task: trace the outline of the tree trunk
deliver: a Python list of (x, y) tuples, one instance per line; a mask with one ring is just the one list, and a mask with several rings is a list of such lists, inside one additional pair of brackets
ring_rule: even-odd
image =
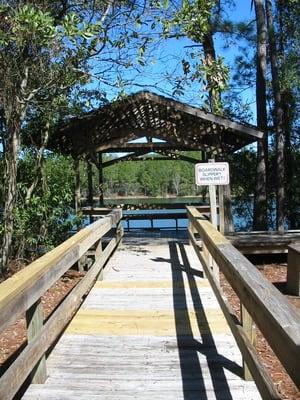
[(294, 156), (292, 149), (291, 135), (292, 129), (292, 123), (294, 116), (293, 114), (295, 109), (295, 102), (293, 94), (291, 90), (286, 89), (282, 94), (282, 106), (284, 115), (283, 119), (285, 142), (285, 171), (287, 179), (286, 180), (286, 202), (287, 214), (286, 216), (288, 221), (289, 229), (296, 229), (297, 227), (298, 212), (297, 211), (297, 196), (295, 190), (295, 180), (293, 174), (295, 161)]
[[(232, 201), (230, 184), (224, 187), (224, 209), (226, 217), (225, 220), (225, 230), (227, 234), (234, 231), (233, 221), (232, 214)], [(204, 36), (202, 44), (207, 65), (211, 63), (211, 62), (216, 60), (216, 55), (212, 31)], [(220, 103), (220, 94), (209, 90), (209, 96), (211, 112), (215, 112), (216, 108), (216, 105)], [(213, 85), (209, 85), (210, 87)]]
[(257, 145), (256, 183), (254, 200), (253, 230), (267, 230), (268, 226), (267, 215), (267, 181), (266, 177), (268, 153), (267, 117), (266, 98), (266, 67), (267, 45), (266, 47), (267, 30), (263, 0), (255, 0), (255, 6), (257, 33), (257, 58), (256, 65), (257, 69), (256, 84), (256, 98), (257, 120), (258, 128), (265, 132), (264, 138), (262, 140), (258, 140)]
[[(216, 54), (214, 45), (213, 36), (211, 31), (210, 31), (205, 35), (204, 35), (202, 43), (206, 63), (209, 65), (214, 61), (216, 60)], [(213, 92), (211, 82), (209, 82), (209, 98), (210, 108), (211, 112), (215, 112), (216, 107), (216, 103), (220, 102), (219, 101), (219, 95)]]
[(5, 185), (4, 208), (3, 217), (4, 231), (1, 251), (0, 266), (0, 273), (4, 272), (7, 269), (11, 250), (14, 222), (13, 212), (16, 204), (17, 190), (17, 165), (19, 141), (19, 134), (20, 132), (17, 123), (16, 126), (8, 127), (8, 134), (7, 139), (5, 142)]
[[(294, 186), (293, 172), (294, 168), (294, 158), (292, 150), (291, 138), (292, 126), (292, 122), (295, 117), (294, 113), (296, 104), (293, 92), (290, 87), (285, 87), (285, 89), (282, 93), (283, 124), (285, 143), (285, 169), (286, 177), (290, 177), (286, 181), (286, 198), (287, 218), (289, 226), (289, 229), (295, 229), (297, 226), (297, 201)], [(285, 56), (285, 41), (286, 41), (284, 29), (284, 7), (283, 2), (277, 0), (278, 28), (279, 56), (284, 64), (288, 63)]]
[(275, 108), (274, 111), (274, 121), (276, 136), (276, 160), (277, 190), (276, 219), (277, 229), (280, 233), (284, 233), (284, 225), (285, 195), (285, 160), (284, 155), (285, 145), (284, 140), (283, 117), (282, 99), (281, 95), (279, 79), (278, 66), (277, 51), (274, 27), (272, 4), (272, 0), (266, 0), (266, 10), (269, 45), (269, 51), (271, 64), (272, 84)]
[(50, 124), (49, 120), (46, 124), (45, 129), (42, 134), (41, 146), (38, 151), (36, 159), (35, 166), (34, 178), (31, 184), (28, 188), (26, 194), (25, 200), (25, 204), (28, 205), (30, 202), (33, 193), (39, 182), (42, 175), (42, 169), (44, 157), (44, 153), (47, 145), (48, 144), (49, 134)]

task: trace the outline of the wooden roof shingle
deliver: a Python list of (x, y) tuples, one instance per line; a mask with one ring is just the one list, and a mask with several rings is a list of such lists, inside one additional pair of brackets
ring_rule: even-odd
[[(252, 126), (233, 121), (160, 95), (143, 91), (113, 102), (85, 115), (70, 120), (55, 131), (50, 144), (50, 148), (59, 150), (65, 153), (77, 155), (91, 154), (102, 151), (127, 151), (130, 147), (129, 141), (139, 137), (158, 138), (165, 141), (164, 147), (175, 148), (179, 150), (201, 150), (219, 155), (231, 153), (263, 137), (263, 132)], [(144, 145), (144, 147), (155, 148), (157, 144), (153, 142)]]

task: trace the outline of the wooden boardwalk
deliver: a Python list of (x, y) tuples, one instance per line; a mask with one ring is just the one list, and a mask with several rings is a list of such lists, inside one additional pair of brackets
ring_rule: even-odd
[(153, 233), (142, 237), (135, 233), (124, 237), (122, 245), (110, 260), (105, 270), (104, 281), (98, 281), (54, 349), (48, 360), (48, 378), (44, 385), (31, 385), (22, 400), (67, 400), (76, 398), (84, 400), (127, 400), (131, 399), (150, 400), (236, 400), (257, 400), (261, 398), (253, 382), (245, 382), (242, 378), (241, 356), (207, 280), (203, 279), (198, 259), (192, 248), (186, 241), (167, 234)]

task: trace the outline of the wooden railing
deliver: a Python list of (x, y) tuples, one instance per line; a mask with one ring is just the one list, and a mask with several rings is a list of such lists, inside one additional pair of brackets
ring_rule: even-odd
[[(281, 399), (278, 394), (268, 374), (259, 359), (254, 345), (255, 335), (253, 321), (258, 327), (298, 388), (300, 388), (300, 314), (276, 288), (219, 232), (212, 225), (195, 207), (187, 207), (189, 222), (189, 238), (203, 266), (205, 274), (209, 280), (241, 352), (245, 363), (244, 370), (246, 379), (252, 376), (261, 394), (263, 399)], [(220, 286), (218, 278), (218, 268), (220, 269), (238, 297), (241, 304), (241, 323), (236, 317), (225, 297)]]
[[(27, 345), (15, 360), (0, 378), (0, 400), (9, 400), (13, 398), (29, 375), (33, 383), (43, 383), (47, 377), (45, 354), (64, 329), (80, 305), (84, 296), (91, 288), (95, 279), (99, 278), (106, 262), (118, 244), (123, 234), (123, 229), (121, 224), (122, 210), (113, 210), (106, 216), (83, 229), (60, 245), (5, 281), (0, 286), (0, 332), (13, 323), (26, 311), (27, 325)], [(41, 296), (69, 269), (81, 260), (87, 253), (92, 259), (92, 264), (82, 279), (44, 323), (43, 319), (41, 301)], [(102, 237), (109, 232), (110, 240), (103, 249)]]

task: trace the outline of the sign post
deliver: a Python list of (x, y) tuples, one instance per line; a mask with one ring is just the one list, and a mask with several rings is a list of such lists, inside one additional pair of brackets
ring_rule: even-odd
[[(210, 207), (211, 213), (211, 222), (213, 226), (217, 229), (218, 224), (217, 219), (216, 186), (219, 186), (219, 202), (220, 212), (220, 229), (221, 233), (224, 233), (224, 205), (223, 198), (220, 199), (220, 195), (223, 194), (223, 185), (229, 185), (229, 166), (227, 162), (216, 162), (212, 159), (207, 163), (200, 163), (195, 165), (195, 172), (196, 184), (199, 186), (209, 186)], [(219, 279), (219, 271), (218, 267), (210, 255), (209, 254), (208, 260), (208, 264), (213, 270), (216, 278)]]
[[(216, 190), (216, 186), (213, 184), (209, 184), (209, 194), (210, 200), (211, 218), (211, 222), (213, 226), (217, 229), (218, 229), (217, 212), (217, 207)], [(203, 175), (202, 178), (205, 178), (203, 177), (212, 173), (210, 172), (203, 172), (202, 175)], [(210, 164), (214, 163), (214, 159), (210, 159), (208, 160)]]
[[(211, 222), (217, 229), (216, 195), (216, 187), (214, 186), (219, 186), (219, 198), (223, 193), (221, 186), (229, 184), (229, 166), (227, 162), (214, 162), (214, 160), (209, 160), (209, 163), (200, 163), (195, 165), (195, 170), (196, 184), (200, 186), (209, 186), (210, 201), (211, 213)], [(222, 208), (221, 212), (223, 210), (223, 198), (218, 202), (222, 203), (218, 206)], [(224, 221), (220, 221), (220, 226), (224, 231)], [(222, 218), (224, 218), (224, 211), (222, 214)]]
[(227, 162), (215, 162), (212, 160), (208, 163), (199, 163), (195, 165), (195, 170), (196, 184), (199, 186), (212, 185), (216, 186), (217, 185), (225, 185), (229, 184), (229, 166)]

